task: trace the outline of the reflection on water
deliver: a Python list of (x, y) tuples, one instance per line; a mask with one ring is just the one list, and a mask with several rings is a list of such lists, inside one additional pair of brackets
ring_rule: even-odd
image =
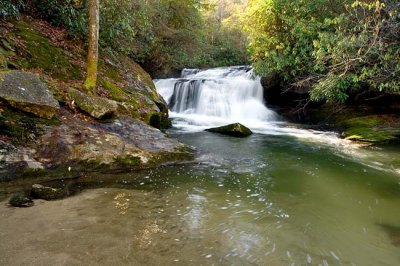
[(121, 211), (119, 213), (122, 215), (126, 214), (126, 213), (130, 206), (130, 199), (128, 198), (126, 193), (118, 193), (114, 198), (114, 202), (116, 210), (117, 209)]
[[(198, 159), (197, 164), (165, 167), (148, 171), (125, 174), (87, 176), (81, 179), (64, 183), (72, 190), (85, 190), (75, 196), (62, 201), (47, 202), (28, 209), (1, 209), (0, 230), (2, 239), (0, 264), (14, 264), (10, 262), (29, 262), (33, 254), (48, 254), (52, 256), (36, 256), (34, 260), (37, 264), (53, 264), (61, 261), (65, 264), (138, 265), (372, 265), (400, 265), (399, 233), (400, 223), (400, 176), (392, 171), (383, 171), (369, 166), (362, 156), (354, 157), (331, 146), (280, 136), (255, 135), (247, 139), (234, 139), (205, 132), (177, 135), (182, 141), (198, 148)], [(359, 154), (367, 153), (369, 158), (381, 163), (383, 167), (400, 168), (399, 149), (394, 147), (378, 150), (374, 158), (374, 150), (359, 148)], [(9, 246), (3, 243), (16, 243)]]

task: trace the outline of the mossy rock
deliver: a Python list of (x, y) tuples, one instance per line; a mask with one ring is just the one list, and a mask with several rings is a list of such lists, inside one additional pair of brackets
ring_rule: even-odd
[(120, 103), (120, 111), (128, 114), (134, 118), (137, 118), (154, 127), (160, 129), (164, 129), (170, 127), (171, 123), (168, 117), (168, 110), (160, 95), (154, 95), (151, 89), (135, 89), (131, 87), (119, 87), (109, 80), (103, 80), (102, 85), (111, 95), (112, 99)]
[(33, 185), (32, 186), (32, 195), (36, 198), (42, 199), (50, 201), (51, 200), (55, 200), (63, 198), (65, 195), (64, 190), (58, 188), (54, 188), (45, 186), (39, 184), (35, 184)]
[(9, 204), (14, 207), (30, 207), (34, 205), (34, 203), (31, 197), (25, 193), (23, 192), (17, 192), (13, 194), (9, 200)]
[(41, 82), (37, 76), (31, 73), (20, 71), (9, 71), (0, 73), (0, 99), (4, 100), (13, 107), (18, 109), (35, 115), (42, 118), (51, 119), (58, 113), (60, 107), (58, 103), (52, 95), (45, 84)]
[(235, 137), (246, 137), (251, 135), (252, 133), (252, 131), (250, 129), (239, 123), (233, 123), (235, 124), (231, 124), (224, 126), (207, 129), (205, 130), (211, 132), (218, 133)]
[(351, 140), (367, 142), (376, 143), (385, 143), (392, 142), (398, 140), (400, 133), (400, 124), (398, 120), (394, 116), (388, 115), (373, 115), (367, 116), (353, 118), (344, 121), (340, 123), (344, 129), (343, 136), (347, 139)]
[(91, 96), (81, 92), (75, 89), (69, 88), (69, 94), (71, 98), (77, 107), (84, 112), (97, 119), (107, 118), (113, 116), (117, 112), (118, 106), (116, 102), (105, 98), (95, 96)]

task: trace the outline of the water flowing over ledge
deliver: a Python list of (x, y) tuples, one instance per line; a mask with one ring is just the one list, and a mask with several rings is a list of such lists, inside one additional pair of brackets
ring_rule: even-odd
[(222, 125), (235, 122), (241, 123), (253, 129), (261, 127), (267, 123), (273, 123), (277, 121), (277, 117), (276, 113), (265, 106), (263, 100), (263, 90), (259, 78), (250, 67), (244, 66), (218, 68), (205, 70), (191, 69), (183, 69), (181, 78), (175, 79), (156, 80), (155, 82), (157, 89), (167, 102), (171, 112), (171, 117), (175, 118), (174, 125), (179, 128), (191, 131), (200, 131), (208, 127)]
[(342, 156), (379, 170), (400, 174), (400, 169), (384, 167), (389, 158), (386, 153), (381, 153), (377, 150), (371, 150), (363, 149), (364, 145), (340, 138), (337, 133), (306, 129), (288, 124), (280, 118), (278, 114), (265, 105), (261, 80), (250, 66), (233, 66), (208, 69), (183, 69), (180, 78), (160, 79), (154, 80), (157, 90), (168, 104), (174, 127), (183, 132), (199, 132), (211, 127), (220, 126), (238, 122), (248, 127), (255, 133), (278, 136), (289, 136), (303, 141), (330, 147), (337, 155)]

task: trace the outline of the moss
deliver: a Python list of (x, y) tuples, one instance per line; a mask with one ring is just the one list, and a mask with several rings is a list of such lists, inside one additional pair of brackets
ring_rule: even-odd
[(95, 118), (99, 119), (108, 118), (112, 116), (116, 113), (118, 107), (117, 103), (106, 98), (99, 97), (95, 96), (91, 96), (83, 93), (78, 90), (70, 88), (68, 92), (69, 92), (70, 97), (74, 102), (77, 107), (82, 111), (86, 113)]
[(376, 143), (386, 143), (394, 141), (400, 136), (400, 124), (394, 123), (390, 120), (392, 116), (364, 116), (346, 120), (342, 122), (342, 126), (344, 129), (343, 136), (347, 138), (347, 139), (361, 141)]
[(26, 47), (28, 54), (16, 62), (17, 65), (22, 68), (39, 68), (49, 73), (54, 77), (62, 80), (75, 79), (82, 79), (82, 72), (79, 67), (71, 63), (64, 50), (55, 46), (45, 37), (30, 27), (27, 23), (21, 21), (14, 24), (18, 30), (18, 34)]
[(236, 124), (231, 124), (224, 126), (214, 128), (206, 129), (206, 131), (227, 135), (235, 137), (246, 137), (251, 135), (252, 134), (253, 134), (251, 130), (243, 125), (239, 123), (234, 123)]
[(0, 70), (7, 69), (7, 59), (5, 55), (0, 51)]
[(19, 111), (3, 107), (4, 111), (0, 115), (0, 123), (1, 133), (9, 137), (14, 144), (18, 144), (23, 145), (30, 142), (37, 140), (39, 136), (43, 134), (46, 126), (56, 126), (60, 124), (60, 121), (56, 118), (49, 120), (28, 115)]
[(107, 80), (103, 80), (102, 82), (102, 86), (110, 93), (113, 100), (118, 101), (125, 101), (128, 99), (128, 95), (123, 91), (123, 89), (115, 85), (109, 81)]
[(171, 127), (172, 125), (171, 121), (164, 113), (158, 112), (154, 112), (156, 113), (150, 113), (147, 119), (149, 125), (156, 128), (161, 129), (167, 129)]
[(123, 168), (143, 168), (144, 166), (142, 161), (140, 157), (138, 156), (130, 155), (132, 156), (122, 156), (116, 157), (113, 165), (118, 168), (118, 167)]

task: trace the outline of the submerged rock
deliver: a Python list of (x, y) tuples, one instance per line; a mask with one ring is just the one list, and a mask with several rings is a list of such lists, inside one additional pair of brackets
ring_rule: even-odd
[(223, 134), (226, 135), (237, 137), (246, 137), (251, 135), (252, 133), (252, 131), (250, 129), (239, 123), (233, 123), (235, 124), (231, 124), (224, 126), (214, 128), (206, 129), (206, 131)]
[(10, 199), (9, 202), (10, 205), (14, 207), (30, 207), (34, 205), (34, 203), (31, 197), (27, 196), (24, 192), (18, 192), (14, 194), (13, 194)]
[(70, 89), (69, 92), (70, 97), (78, 108), (91, 116), (97, 119), (102, 119), (106, 117), (110, 117), (117, 112), (118, 106), (117, 102), (108, 99), (95, 96), (91, 96), (83, 93), (75, 89)]
[(45, 84), (41, 82), (37, 76), (31, 73), (20, 71), (9, 71), (0, 73), (0, 99), (4, 100), (13, 107), (18, 109), (35, 115), (42, 118), (51, 119), (59, 110), (59, 105), (50, 92)]
[(62, 189), (58, 189), (41, 185), (39, 184), (34, 184), (32, 187), (32, 195), (36, 198), (38, 198), (46, 200), (53, 200), (60, 199), (64, 197), (64, 192)]
[(400, 246), (400, 226), (395, 226), (384, 224), (380, 224), (380, 226), (384, 229), (391, 240), (392, 244), (395, 246)]

